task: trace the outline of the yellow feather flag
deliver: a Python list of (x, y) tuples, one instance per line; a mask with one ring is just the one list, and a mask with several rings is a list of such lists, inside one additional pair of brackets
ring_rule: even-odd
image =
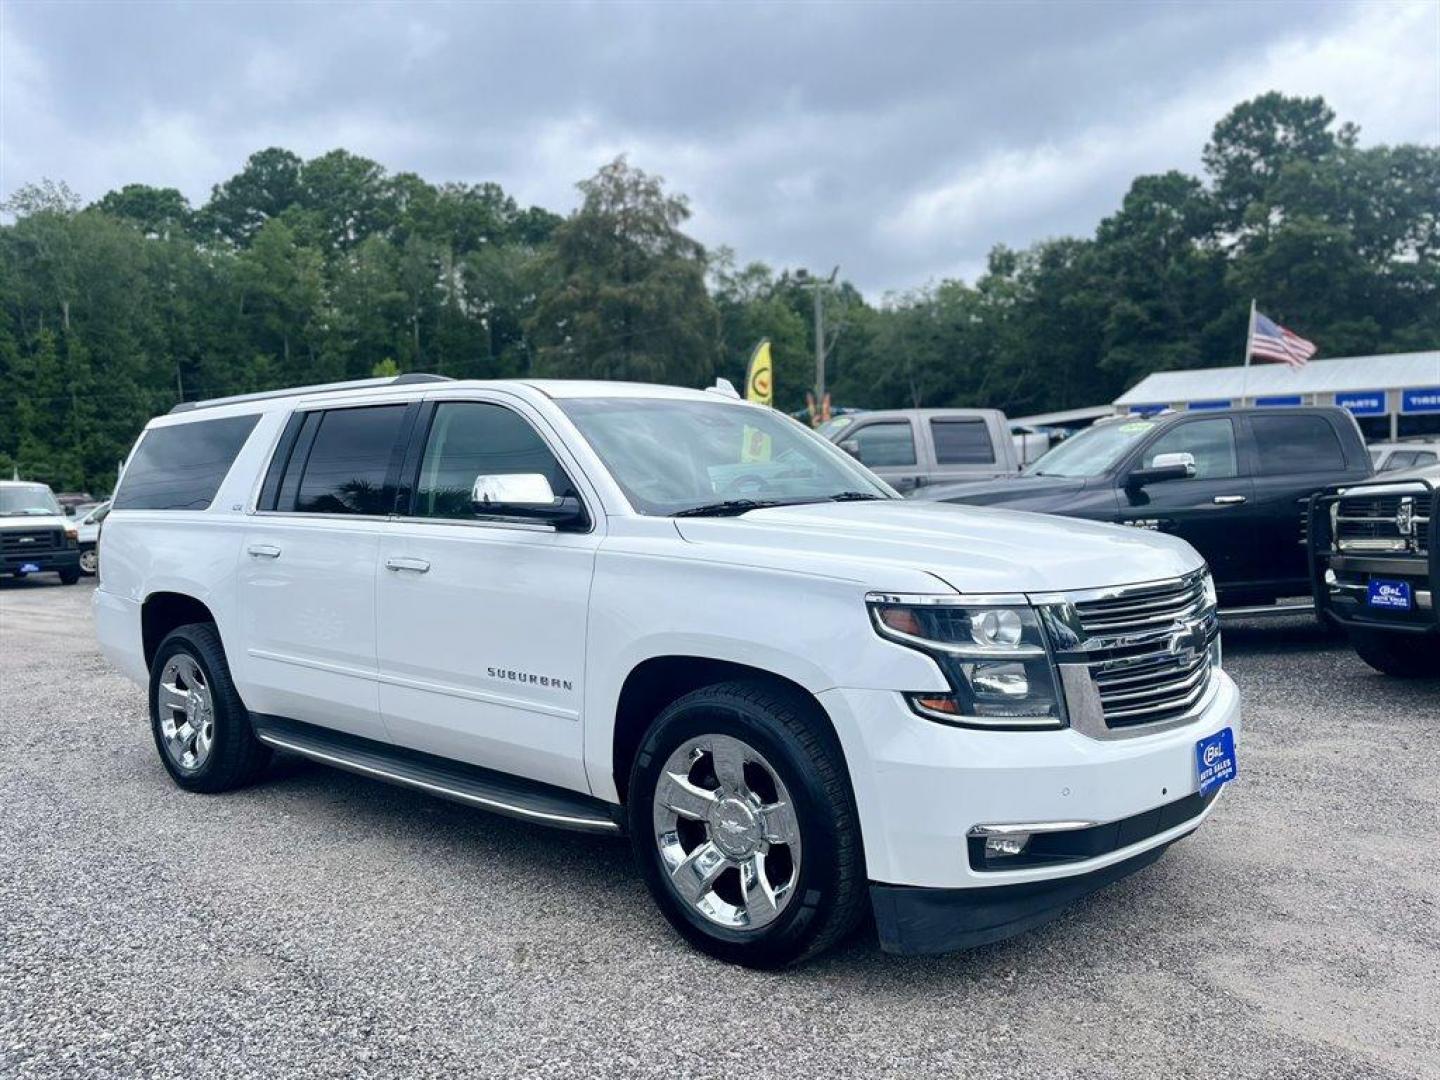
[(773, 378), (770, 339), (762, 339), (755, 348), (750, 359), (746, 379), (746, 400), (768, 406), (773, 406)]

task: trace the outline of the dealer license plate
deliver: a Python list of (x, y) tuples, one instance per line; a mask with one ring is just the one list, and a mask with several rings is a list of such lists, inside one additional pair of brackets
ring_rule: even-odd
[(1199, 793), (1203, 796), (1235, 778), (1237, 774), (1236, 755), (1232, 728), (1226, 728), (1196, 742), (1196, 756), (1199, 779)]
[(1377, 579), (1369, 581), (1367, 600), (1369, 607), (1388, 610), (1410, 611), (1412, 606), (1412, 595), (1411, 586), (1408, 582)]

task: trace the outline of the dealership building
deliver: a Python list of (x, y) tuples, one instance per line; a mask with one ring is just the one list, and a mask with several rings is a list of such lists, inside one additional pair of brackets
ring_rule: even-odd
[(1440, 350), (1421, 352), (1314, 360), (1298, 370), (1276, 363), (1152, 373), (1113, 402), (1117, 411), (1146, 414), (1167, 409), (1197, 411), (1235, 407), (1269, 407), (1307, 405), (1339, 405), (1355, 415), (1370, 442), (1424, 435), (1440, 437)]

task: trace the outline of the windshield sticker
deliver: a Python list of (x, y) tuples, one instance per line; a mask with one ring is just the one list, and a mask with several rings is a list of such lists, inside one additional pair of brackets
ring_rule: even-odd
[(1128, 422), (1120, 426), (1118, 430), (1126, 434), (1136, 434), (1145, 432), (1152, 429), (1155, 425), (1153, 422), (1145, 421), (1137, 421), (1135, 422)]

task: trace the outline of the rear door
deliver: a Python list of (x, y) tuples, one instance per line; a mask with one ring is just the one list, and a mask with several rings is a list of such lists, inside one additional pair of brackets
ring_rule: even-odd
[[(389, 732), (400, 745), (577, 790), (589, 790), (583, 769), (581, 709), (585, 676), (585, 640), (590, 583), (604, 519), (578, 468), (540, 415), (509, 394), (437, 394), (420, 416), (402, 482), (402, 515), (385, 530), (377, 584), (380, 705)], [(572, 490), (590, 510), (588, 531), (559, 531), (548, 525), (500, 519), (477, 512), (469, 496), (477, 475), (542, 473), (558, 495)]]
[(240, 554), (238, 578), (245, 656), (244, 690), (249, 708), (378, 740), (387, 737), (380, 718), (377, 686), (375, 586), (381, 535), (392, 510), (406, 432), (419, 405), (387, 402), (297, 412), (291, 417), (272, 460)]
[(841, 444), (848, 449), (853, 445), (855, 455), (860, 462), (900, 492), (910, 492), (922, 483), (928, 464), (921, 459), (921, 445), (911, 416), (857, 421), (844, 435)]
[(1205, 559), (1220, 585), (1237, 581), (1244, 573), (1247, 533), (1252, 527), (1251, 519), (1253, 490), (1235, 421), (1228, 417), (1187, 419), (1163, 430), (1128, 463), (1124, 473), (1150, 466), (1160, 454), (1191, 453), (1196, 463), (1195, 477), (1165, 481), (1138, 488), (1123, 486), (1119, 493), (1121, 523), (1168, 533), (1186, 539)]
[(1303, 541), (1302, 522), (1306, 501), (1316, 490), (1366, 472), (1363, 461), (1350, 467), (1340, 438), (1328, 417), (1314, 413), (1265, 413), (1246, 416), (1256, 457), (1254, 527), (1253, 542), (1245, 549), (1247, 579), (1275, 589), (1277, 595), (1298, 595), (1310, 592), (1307, 556)]

